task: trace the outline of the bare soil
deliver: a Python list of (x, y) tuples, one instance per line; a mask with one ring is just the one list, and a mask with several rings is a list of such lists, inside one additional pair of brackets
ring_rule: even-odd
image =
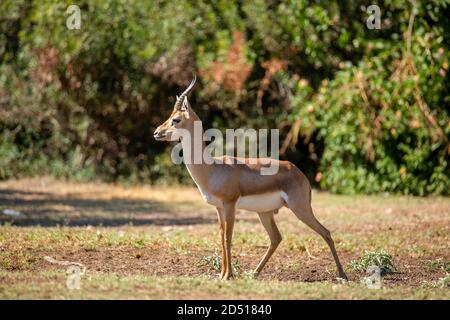
[[(133, 275), (187, 277), (209, 276), (213, 278), (218, 276), (218, 270), (201, 258), (216, 255), (219, 249), (214, 209), (204, 204), (195, 188), (155, 188), (144, 186), (123, 186), (100, 184), (83, 184), (54, 181), (49, 178), (0, 182), (0, 224), (0, 231), (1, 267), (8, 272), (24, 272), (38, 274), (44, 271), (65, 270), (62, 266), (50, 263), (43, 258), (49, 256), (60, 261), (75, 261), (85, 265), (89, 273), (111, 273), (123, 276)], [(374, 197), (342, 197), (321, 193), (313, 193), (314, 209), (319, 219), (332, 231), (341, 260), (345, 266), (352, 260), (360, 258), (365, 250), (384, 249), (392, 255), (396, 271), (383, 277), (383, 286), (417, 288), (448, 276), (447, 269), (430, 267), (430, 261), (450, 261), (449, 239), (450, 229), (450, 202), (448, 198)], [(283, 234), (288, 234), (258, 279), (262, 281), (294, 281), (316, 283), (335, 280), (335, 267), (330, 252), (321, 239), (289, 213), (287, 209), (282, 209), (276, 218)], [(238, 277), (254, 269), (266, 250), (267, 238), (255, 214), (247, 212), (239, 212), (236, 230), (237, 237), (233, 249), (234, 259), (238, 261)], [(101, 238), (90, 247), (83, 247), (83, 238), (96, 230), (107, 233), (123, 231), (134, 236), (149, 235), (158, 241), (149, 240), (137, 247), (131, 241), (115, 245), (107, 244)], [(66, 235), (56, 241), (37, 234), (43, 230)], [(346, 267), (350, 281), (359, 282), (365, 273), (353, 271)], [(20, 217), (11, 217), (1, 213), (5, 208), (21, 212)], [(6, 277), (2, 279), (3, 285), (14, 287), (18, 283)], [(181, 244), (186, 241), (192, 245)]]

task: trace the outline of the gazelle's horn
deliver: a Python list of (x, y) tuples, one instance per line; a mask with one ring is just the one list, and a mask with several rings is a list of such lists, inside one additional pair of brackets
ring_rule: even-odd
[(176, 109), (180, 108), (183, 101), (186, 96), (190, 93), (194, 86), (196, 82), (196, 78), (197, 78), (195, 73), (193, 73), (193, 79), (185, 91), (178, 97), (175, 105), (175, 109)]

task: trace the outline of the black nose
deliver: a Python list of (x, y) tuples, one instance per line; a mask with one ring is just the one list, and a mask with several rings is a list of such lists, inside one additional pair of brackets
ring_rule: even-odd
[(153, 135), (156, 140), (157, 140), (163, 137), (164, 135), (165, 134), (161, 134), (160, 130), (156, 129), (158, 130), (155, 130)]

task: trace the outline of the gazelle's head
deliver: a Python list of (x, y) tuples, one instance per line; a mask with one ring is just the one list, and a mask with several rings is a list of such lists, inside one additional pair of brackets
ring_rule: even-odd
[(190, 124), (194, 121), (193, 116), (194, 114), (189, 103), (187, 99), (188, 94), (190, 93), (194, 86), (196, 81), (196, 76), (195, 73), (193, 79), (187, 88), (177, 99), (174, 106), (173, 111), (168, 119), (162, 124), (154, 131), (154, 138), (159, 141), (176, 141), (180, 138), (178, 134), (173, 134), (179, 129), (184, 129), (188, 128)]

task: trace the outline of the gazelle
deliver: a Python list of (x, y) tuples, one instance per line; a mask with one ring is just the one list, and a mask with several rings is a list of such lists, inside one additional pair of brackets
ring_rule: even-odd
[[(311, 189), (309, 181), (301, 171), (291, 162), (265, 158), (249, 159), (229, 157), (224, 156), (221, 163), (190, 163), (185, 161), (186, 167), (206, 202), (216, 207), (222, 242), (222, 254), (221, 279), (227, 280), (232, 278), (231, 255), (231, 247), (236, 208), (257, 212), (260, 220), (270, 238), (270, 245), (254, 271), (255, 275), (259, 274), (280, 243), (282, 238), (274, 219), (274, 215), (281, 207), (285, 206), (292, 210), (299, 219), (323, 237), (330, 249), (337, 267), (339, 278), (347, 279), (346, 275), (339, 260), (330, 232), (315, 218), (311, 205)], [(179, 132), (184, 130), (191, 134), (180, 137), (184, 154), (193, 154), (195, 145), (200, 145), (202, 154), (205, 148), (205, 144), (202, 137), (197, 137), (194, 133), (194, 125), (195, 121), (201, 121), (189, 104), (187, 97), (195, 85), (196, 79), (195, 74), (193, 79), (186, 90), (177, 98), (173, 111), (169, 118), (154, 131), (154, 138), (159, 141), (178, 141), (180, 138)], [(262, 175), (260, 170), (274, 160), (278, 166), (278, 172), (273, 175)], [(201, 138), (201, 142), (191, 140)]]

